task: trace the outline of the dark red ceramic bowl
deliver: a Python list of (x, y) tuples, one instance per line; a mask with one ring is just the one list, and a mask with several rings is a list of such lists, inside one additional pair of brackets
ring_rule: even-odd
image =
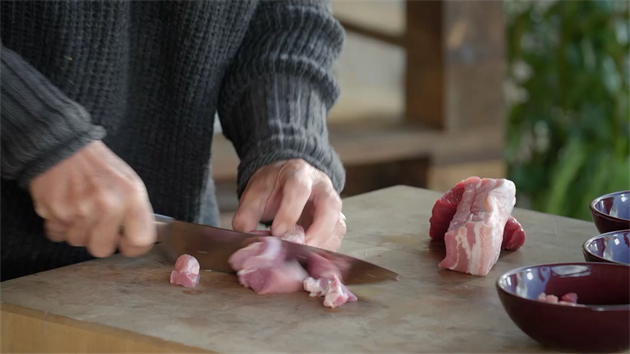
[(603, 262), (630, 265), (630, 228), (629, 230), (615, 231), (603, 234), (590, 238), (583, 244), (582, 249), (585, 260), (591, 262)]
[(591, 202), (590, 207), (592, 218), (596, 226), (600, 233), (605, 233), (622, 230), (630, 229), (630, 191), (620, 191), (598, 197)]
[[(597, 352), (614, 352), (627, 350), (630, 346), (630, 266), (607, 263), (563, 263), (531, 266), (512, 270), (499, 277), (496, 284), (500, 299), (508, 315), (519, 328), (532, 338), (545, 346), (562, 351)], [(536, 299), (542, 292), (560, 297), (568, 293), (576, 293), (578, 297), (577, 303), (584, 306), (571, 306), (541, 302)]]

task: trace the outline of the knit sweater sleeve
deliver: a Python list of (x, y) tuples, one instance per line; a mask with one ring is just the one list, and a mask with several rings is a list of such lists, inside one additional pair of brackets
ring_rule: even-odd
[(22, 187), (26, 188), (30, 180), (71, 155), (93, 140), (102, 139), (105, 133), (102, 128), (91, 124), (90, 116), (84, 108), (67, 97), (18, 54), (2, 45), (0, 54), (1, 108), (1, 176), (6, 179), (17, 180)]
[(345, 181), (345, 172), (337, 154), (329, 144), (326, 116), (340, 94), (332, 73), (332, 67), (340, 52), (344, 41), (344, 30), (332, 15), (329, 1), (316, 0), (306, 1), (285, 1), (271, 0), (260, 2), (252, 19), (247, 33), (223, 82), (218, 111), (224, 135), (232, 142), (241, 161), (238, 170), (238, 193), (239, 198), (253, 173), (262, 166), (280, 160), (300, 158), (327, 174), (338, 192), (342, 191)]

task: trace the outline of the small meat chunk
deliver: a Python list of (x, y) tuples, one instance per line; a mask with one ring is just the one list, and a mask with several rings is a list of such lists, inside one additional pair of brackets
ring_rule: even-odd
[(560, 302), (557, 296), (553, 295), (548, 295), (543, 292), (538, 295), (537, 300), (543, 302), (571, 306), (578, 306), (577, 301), (578, 297), (576, 293), (567, 293), (561, 297)]
[(310, 292), (312, 296), (324, 296), (324, 306), (334, 308), (340, 306), (347, 302), (357, 301), (357, 297), (342, 283), (342, 270), (340, 266), (321, 255), (313, 253), (309, 256), (308, 273), (296, 259), (286, 259), (286, 254), (283, 248), (282, 240), (304, 244), (304, 229), (297, 224), (294, 229), (288, 232), (280, 238), (274, 237), (267, 231), (264, 230), (249, 232), (261, 236), (253, 243), (235, 252), (228, 260), (231, 267), (236, 270), (239, 281), (243, 286), (250, 288), (258, 294), (288, 293), (299, 291), (303, 289)]
[(192, 256), (185, 254), (179, 257), (176, 261), (174, 268), (176, 268), (171, 272), (170, 279), (170, 283), (181, 286), (194, 288), (198, 285), (199, 281), (199, 276), (200, 266), (197, 260)]
[(265, 294), (295, 292), (300, 290), (303, 282), (308, 275), (305, 269), (295, 260), (285, 260), (286, 256), (283, 250), (282, 241), (278, 238), (269, 236), (267, 237), (260, 237), (258, 242), (251, 244), (246, 247), (235, 252), (228, 260), (231, 267), (236, 270), (239, 281), (243, 286), (250, 288), (259, 294)]
[(235, 252), (228, 260), (229, 264), (234, 270), (239, 271), (245, 269), (267, 268), (281, 265), (284, 259), (284, 256), (282, 248), (282, 242), (277, 238), (269, 236), (270, 237), (260, 237), (258, 242), (253, 243)]
[(304, 280), (304, 289), (309, 292), (311, 297), (324, 297), (323, 305), (327, 307), (334, 308), (338, 307), (348, 302), (352, 302), (357, 301), (357, 297), (351, 292), (347, 288), (335, 274), (329, 274), (331, 276), (317, 279), (309, 277)]
[(561, 300), (566, 302), (577, 303), (577, 301), (578, 297), (576, 293), (567, 293), (561, 297)]
[(252, 289), (258, 294), (285, 293), (297, 292), (301, 290), (304, 280), (308, 277), (308, 273), (304, 269), (296, 260), (293, 260), (274, 267), (255, 269), (245, 269), (238, 272), (239, 282), (244, 286)]

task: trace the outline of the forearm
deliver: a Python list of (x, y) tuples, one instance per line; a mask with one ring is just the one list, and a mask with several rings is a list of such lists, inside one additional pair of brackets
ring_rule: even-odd
[(40, 73), (26, 62), (16, 53), (2, 46), (1, 59), (1, 135), (2, 147), (1, 156), (2, 178), (17, 180), (23, 187), (27, 186), (31, 179), (58, 163), (94, 140), (102, 139), (105, 130), (92, 124), (90, 116), (83, 107), (69, 99)]
[(338, 89), (332, 74), (332, 66), (340, 52), (343, 42), (343, 29), (331, 15), (326, 2), (316, 1), (311, 3), (274, 1), (260, 5), (249, 32), (223, 84), (219, 108), (219, 114), (225, 134), (233, 143), (241, 161), (239, 168), (238, 187), (239, 197), (252, 173), (262, 166), (280, 160), (300, 158), (329, 175), (337, 191), (341, 191), (344, 185), (345, 173), (337, 155), (329, 144), (326, 117), (339, 95)]

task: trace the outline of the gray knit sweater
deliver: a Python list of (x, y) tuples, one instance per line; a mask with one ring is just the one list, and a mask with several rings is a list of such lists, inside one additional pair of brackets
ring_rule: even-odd
[(95, 139), (101, 139), (139, 174), (146, 186), (155, 211), (183, 220), (219, 224), (210, 169), (214, 114), (218, 112), (224, 134), (232, 142), (241, 161), (238, 170), (238, 196), (242, 192), (251, 175), (261, 166), (282, 159), (301, 158), (328, 174), (338, 192), (343, 188), (345, 175), (340, 161), (328, 142), (326, 115), (338, 97), (338, 89), (330, 71), (343, 45), (344, 31), (333, 17), (327, 1), (216, 1), (2, 1), (1, 103), (2, 280), (90, 259), (85, 249), (50, 242), (44, 237), (41, 219), (34, 213), (27, 187), (30, 180)]

